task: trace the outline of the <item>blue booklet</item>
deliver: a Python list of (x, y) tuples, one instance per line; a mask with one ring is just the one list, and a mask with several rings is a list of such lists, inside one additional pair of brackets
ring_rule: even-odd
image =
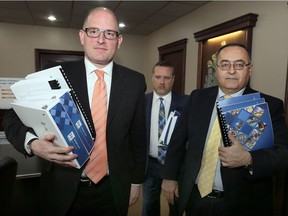
[(217, 111), (223, 140), (224, 146), (230, 146), (231, 142), (228, 136), (228, 132), (231, 131), (234, 137), (249, 151), (251, 151), (263, 148), (269, 148), (273, 147), (274, 139), (272, 123), (268, 105), (263, 98), (259, 98), (256, 94), (251, 94), (232, 98), (217, 102)]
[(260, 93), (258, 92), (255, 93), (242, 95), (242, 96), (228, 98), (223, 100), (219, 100), (218, 103), (220, 107), (224, 107), (225, 106), (239, 103), (243, 103), (244, 101), (248, 101), (255, 100), (260, 98)]
[(26, 99), (22, 99), (11, 104), (13, 108), (24, 124), (33, 128), (36, 134), (40, 137), (48, 133), (54, 133), (55, 137), (54, 141), (55, 145), (67, 147), (68, 146), (73, 146), (74, 150), (70, 154), (74, 153), (79, 156), (73, 161), (79, 169), (89, 159), (94, 143), (93, 138), (89, 132), (89, 130), (83, 119), (81, 114), (69, 93), (70, 89), (60, 89), (58, 90), (54, 90), (44, 94), (43, 92), (32, 95)]

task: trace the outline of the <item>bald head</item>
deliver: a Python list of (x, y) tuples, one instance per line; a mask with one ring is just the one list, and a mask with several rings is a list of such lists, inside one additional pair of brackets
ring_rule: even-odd
[(111, 20), (112, 19), (115, 25), (114, 29), (119, 32), (119, 25), (117, 18), (114, 13), (113, 11), (108, 8), (102, 7), (97, 7), (90, 10), (85, 18), (83, 26), (83, 29), (89, 27), (87, 23), (89, 23), (89, 20), (96, 16), (102, 16), (102, 15), (106, 17), (108, 16)]

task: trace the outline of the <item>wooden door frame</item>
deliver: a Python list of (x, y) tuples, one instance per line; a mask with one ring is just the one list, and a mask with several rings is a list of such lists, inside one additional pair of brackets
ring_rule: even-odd
[(158, 48), (159, 56), (159, 60), (163, 60), (163, 56), (168, 54), (171, 53), (178, 52), (182, 52), (183, 54), (182, 65), (183, 71), (181, 71), (181, 77), (177, 75), (177, 79), (180, 79), (180, 88), (182, 88), (178, 90), (178, 92), (183, 93), (185, 92), (185, 87), (186, 69), (186, 50), (187, 38), (186, 38), (179, 40), (159, 47)]
[(242, 45), (245, 45), (250, 55), (251, 55), (252, 51), (252, 43), (253, 29), (256, 25), (258, 14), (249, 13), (244, 15), (220, 24), (211, 27), (198, 32), (194, 33), (194, 37), (198, 45), (198, 55), (197, 78), (197, 88), (203, 88), (204, 86), (205, 77), (207, 73), (204, 69), (205, 65), (203, 63), (203, 58), (205, 50), (204, 49), (204, 43), (209, 39), (227, 34), (241, 30), (245, 30), (245, 43)]

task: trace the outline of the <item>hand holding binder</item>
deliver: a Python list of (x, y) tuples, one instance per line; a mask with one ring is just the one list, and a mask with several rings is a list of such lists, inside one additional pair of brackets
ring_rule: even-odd
[(59, 146), (73, 146), (74, 150), (70, 154), (76, 153), (79, 157), (73, 161), (79, 169), (89, 158), (94, 142), (88, 127), (81, 113), (70, 94), (71, 90), (69, 89), (65, 79), (62, 75), (60, 65), (52, 68), (27, 75), (25, 79), (18, 82), (11, 86), (11, 88), (17, 100), (14, 101), (11, 105), (23, 123), (27, 126), (31, 127), (39, 137), (51, 132), (55, 135), (54, 143)]
[(224, 146), (226, 147), (231, 145), (231, 141), (228, 137), (228, 132), (231, 131), (233, 136), (237, 139), (237, 141), (245, 147), (249, 151), (255, 150), (263, 148), (272, 148), (274, 141), (273, 128), (268, 105), (263, 98), (260, 98), (260, 93), (245, 95), (232, 98), (217, 102), (216, 106)]

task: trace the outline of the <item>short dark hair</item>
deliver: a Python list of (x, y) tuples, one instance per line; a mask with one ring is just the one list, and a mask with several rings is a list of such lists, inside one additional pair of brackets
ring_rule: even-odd
[(155, 67), (160, 66), (164, 67), (168, 67), (172, 69), (172, 73), (174, 76), (174, 71), (175, 69), (174, 65), (169, 62), (165, 60), (162, 60), (158, 62), (154, 65), (152, 72), (153, 73), (154, 73)]
[(229, 43), (219, 48), (216, 54), (216, 64), (218, 64), (218, 59), (220, 52), (224, 49), (228, 47), (236, 47), (234, 46), (238, 47), (242, 47), (245, 51), (246, 50), (249, 60), (250, 63), (251, 59), (251, 58), (249, 53), (247, 49), (243, 44), (237, 43)]

